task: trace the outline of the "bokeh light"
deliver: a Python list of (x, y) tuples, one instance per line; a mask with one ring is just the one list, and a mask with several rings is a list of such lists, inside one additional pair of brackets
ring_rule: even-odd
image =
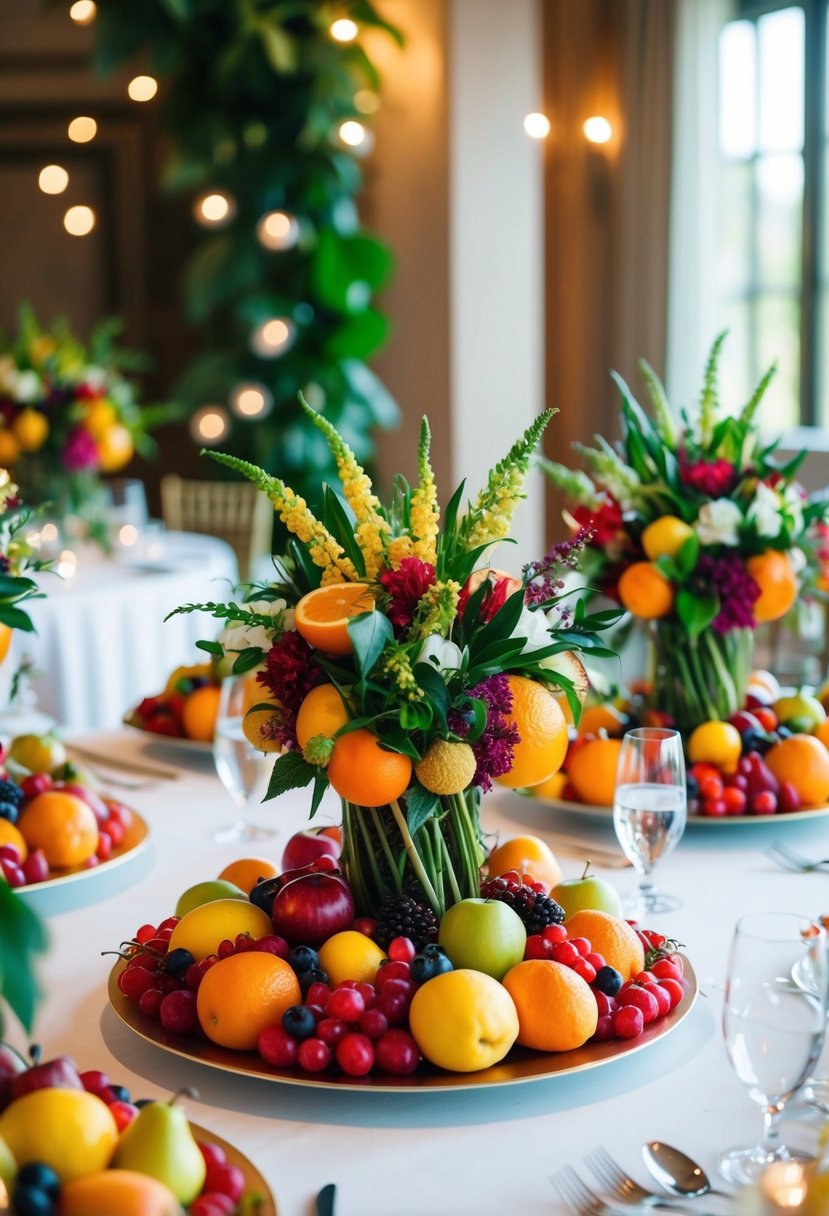
[(218, 405), (207, 405), (196, 411), (192, 416), (189, 423), (191, 435), (196, 441), (207, 446), (214, 446), (225, 436), (229, 429), (229, 416), (223, 407)]
[(63, 222), (66, 232), (74, 236), (86, 236), (94, 229), (96, 221), (96, 215), (91, 207), (84, 205), (76, 205), (71, 207), (65, 212)]
[(232, 391), (230, 395), (230, 407), (237, 416), (248, 419), (262, 418), (270, 414), (273, 404), (273, 396), (268, 387), (260, 382), (241, 382)]
[(296, 217), (286, 212), (276, 210), (267, 213), (261, 217), (257, 224), (256, 230), (257, 238), (262, 246), (271, 251), (282, 251), (293, 247), (297, 242), (299, 234), (299, 227)]
[(596, 144), (605, 144), (609, 142), (612, 137), (613, 131), (611, 124), (608, 119), (602, 116), (591, 116), (583, 123), (583, 131), (586, 139), (590, 142)]
[(206, 194), (197, 199), (194, 205), (194, 214), (197, 222), (206, 227), (220, 227), (230, 222), (237, 211), (235, 201), (231, 196), (219, 191)]
[(87, 116), (78, 116), (70, 121), (68, 125), (67, 132), (69, 139), (77, 143), (85, 143), (94, 139), (97, 133), (97, 123), (94, 118)]
[(275, 358), (285, 353), (292, 343), (296, 332), (296, 328), (293, 322), (286, 318), (276, 317), (263, 322), (251, 333), (250, 344), (253, 352), (263, 358)]
[(65, 191), (69, 182), (69, 174), (62, 166), (51, 164), (44, 167), (40, 172), (38, 178), (38, 184), (41, 191), (50, 195), (56, 195)]
[(357, 37), (359, 30), (357, 25), (351, 18), (341, 18), (334, 21), (330, 27), (330, 35), (337, 41), (343, 43), (352, 42)]
[(71, 5), (69, 11), (69, 15), (72, 21), (79, 25), (85, 26), (93, 22), (97, 14), (97, 7), (93, 0), (76, 0)]
[(523, 121), (524, 131), (532, 138), (541, 140), (548, 136), (550, 132), (551, 126), (549, 119), (543, 113), (537, 112), (533, 112), (526, 115)]
[(155, 96), (158, 90), (158, 82), (154, 77), (147, 75), (139, 75), (131, 80), (126, 88), (130, 99), (136, 102), (146, 102), (152, 100)]

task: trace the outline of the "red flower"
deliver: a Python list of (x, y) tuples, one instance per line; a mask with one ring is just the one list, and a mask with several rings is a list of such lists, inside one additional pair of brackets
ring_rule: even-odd
[(324, 680), (324, 673), (316, 661), (313, 650), (295, 630), (284, 632), (268, 652), (265, 669), (257, 674), (257, 682), (263, 685), (282, 706), (292, 714), (296, 713), (310, 690)]
[(581, 529), (591, 529), (594, 533), (589, 543), (594, 547), (603, 548), (613, 540), (623, 528), (623, 520), (622, 509), (618, 503), (612, 498), (596, 507), (577, 506), (569, 512)]
[(719, 458), (712, 461), (700, 460), (688, 463), (686, 454), (682, 453), (680, 457), (680, 478), (683, 484), (690, 486), (702, 494), (716, 499), (728, 495), (733, 488), (736, 480), (736, 470), (732, 462)]
[[(499, 575), (492, 571), (488, 571), (485, 578), (487, 589), (478, 611), (478, 619), (486, 625), (504, 605), (509, 596), (521, 588), (521, 584), (509, 575)], [(484, 580), (470, 576), (459, 595), (458, 612), (462, 617), (470, 598)]]
[(399, 568), (395, 571), (387, 570), (380, 575), (379, 581), (390, 596), (390, 603), (387, 609), (387, 615), (396, 631), (403, 631), (411, 625), (418, 602), (436, 579), (436, 572), (434, 566), (414, 557), (409, 557), (402, 560)]

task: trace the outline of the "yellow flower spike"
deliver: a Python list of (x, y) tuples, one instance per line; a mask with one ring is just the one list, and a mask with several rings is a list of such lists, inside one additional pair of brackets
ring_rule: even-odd
[(436, 544), (439, 528), (439, 520), (440, 512), (434, 475), (430, 463), (430, 455), (431, 435), (428, 420), (424, 417), (422, 421), (418, 458), (420, 483), (411, 498), (411, 532), (415, 539), (413, 547), (413, 555), (424, 561), (434, 565), (436, 561)]
[(386, 551), (386, 555), (388, 564), (392, 570), (397, 570), (406, 558), (413, 556), (414, 542), (410, 536), (404, 535), (393, 539), (387, 544)]
[(465, 520), (466, 527), (465, 544), (467, 551), (492, 543), (507, 536), (516, 506), (524, 496), (524, 484), (530, 457), (550, 419), (556, 411), (548, 410), (539, 415), (510, 450), (506, 457), (491, 470), (486, 486), (481, 490), (475, 503), (471, 505)]

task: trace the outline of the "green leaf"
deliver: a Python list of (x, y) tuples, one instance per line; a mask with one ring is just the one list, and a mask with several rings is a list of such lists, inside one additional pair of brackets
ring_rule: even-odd
[[(38, 992), (33, 972), (33, 956), (43, 951), (47, 944), (47, 935), (42, 923), (33, 911), (4, 883), (0, 883), (0, 924), (2, 928), (0, 935), (0, 995), (7, 1003), (26, 1031), (31, 1031)], [(2, 1008), (0, 1008), (0, 1029), (2, 1029)]]
[(440, 806), (438, 796), (422, 787), (417, 784), (406, 793), (406, 820), (409, 831), (412, 836), (436, 813)]
[(0, 604), (0, 622), (23, 632), (35, 632), (34, 625), (26, 612), (11, 605), (6, 605)]
[(204, 640), (196, 641), (196, 648), (218, 657), (222, 657), (224, 653), (224, 649), (220, 643), (214, 641)]
[(323, 491), (323, 524), (342, 546), (361, 578), (365, 576), (365, 559), (355, 537), (353, 519), (349, 517), (341, 499), (327, 483)]
[(676, 602), (676, 611), (680, 620), (685, 627), (691, 638), (696, 638), (706, 629), (710, 626), (720, 609), (720, 600), (714, 593), (693, 593), (683, 588), (677, 593)]
[(428, 702), (403, 702), (399, 712), (399, 722), (404, 729), (410, 731), (421, 731), (428, 730), (434, 718), (434, 713)]
[(232, 671), (233, 675), (242, 675), (252, 670), (260, 664), (264, 656), (261, 648), (255, 647), (251, 647), (239, 652), (233, 664)]
[(291, 74), (296, 71), (298, 59), (298, 47), (295, 39), (291, 37), (279, 23), (274, 16), (263, 18), (259, 23), (258, 30), (268, 62), (275, 72), (279, 74)]
[(444, 731), (447, 727), (447, 717), (450, 706), (450, 699), (448, 690), (445, 682), (439, 671), (432, 665), (426, 662), (413, 665), (413, 675), (419, 687), (425, 692), (438, 719)]
[(674, 560), (677, 573), (680, 579), (685, 579), (693, 572), (696, 567), (699, 555), (700, 545), (698, 537), (694, 534), (690, 536), (683, 542), (675, 556)]
[(377, 352), (386, 342), (391, 327), (387, 317), (370, 308), (357, 315), (351, 317), (336, 328), (326, 344), (325, 351), (329, 358), (337, 359), (352, 357), (363, 359)]
[(326, 791), (329, 787), (329, 782), (326, 773), (318, 769), (314, 777), (314, 781), (311, 805), (309, 815), (309, 819), (314, 817), (318, 809)]
[(361, 677), (365, 680), (375, 665), (387, 643), (393, 640), (393, 628), (387, 616), (376, 610), (349, 619), (347, 627), (352, 643), (355, 661)]
[(319, 233), (311, 268), (311, 278), (313, 289), (319, 301), (333, 311), (349, 315), (364, 313), (369, 307), (373, 291), (378, 290), (386, 284), (393, 270), (393, 257), (385, 244), (364, 234), (342, 236), (332, 228), (323, 228)]
[(317, 777), (318, 768), (307, 763), (299, 751), (291, 751), (285, 753), (276, 760), (271, 775), (266, 795), (263, 801), (270, 800), (289, 790), (304, 787)]

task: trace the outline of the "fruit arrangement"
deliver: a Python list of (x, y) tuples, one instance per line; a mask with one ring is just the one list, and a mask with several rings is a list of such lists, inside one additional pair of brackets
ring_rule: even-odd
[(246, 1209), (253, 1196), (245, 1196), (247, 1181), (242, 1170), (228, 1161), (224, 1148), (194, 1133), (177, 1095), (170, 1101), (143, 1099), (133, 1103), (129, 1091), (99, 1070), (80, 1071), (72, 1059), (64, 1056), (41, 1062), (39, 1048), (32, 1048), (30, 1065), (10, 1045), (0, 1042), (0, 1204), (14, 1216), (88, 1216), (92, 1212), (122, 1216), (181, 1216), (184, 1209), (191, 1216), (232, 1216)]
[(20, 735), (0, 757), (0, 878), (13, 887), (39, 883), (73, 870), (90, 869), (108, 860), (124, 843), (135, 821), (132, 810), (119, 801), (99, 793), (93, 777), (68, 760), (65, 747), (55, 735)]
[[(829, 801), (829, 724), (826, 707), (829, 702), (829, 689), (815, 695), (807, 689), (784, 694), (772, 674), (757, 670), (751, 674), (744, 706), (727, 721), (712, 720), (698, 725), (685, 741), (689, 814), (705, 818), (773, 815), (825, 807)], [(530, 792), (534, 795), (603, 806), (612, 806), (616, 764), (624, 731), (636, 725), (673, 725), (666, 716), (640, 707), (636, 697), (626, 701), (590, 706), (585, 710), (577, 732), (573, 734), (561, 773)]]
[(144, 698), (127, 719), (130, 724), (148, 732), (174, 738), (184, 738), (200, 742), (210, 742), (213, 736), (219, 700), (219, 679), (211, 663), (181, 666), (172, 672), (163, 691), (157, 695)]
[[(493, 852), (478, 896), (460, 900), (438, 918), (429, 906), (409, 896), (388, 898), (373, 917), (357, 916), (353, 896), (338, 867), (339, 842), (334, 828), (325, 833), (304, 832), (290, 839), (281, 870), (267, 859), (247, 858), (230, 864), (217, 879), (201, 882), (181, 893), (173, 916), (141, 925), (120, 951), (124, 964), (117, 971), (117, 989), (148, 1020), (157, 1020), (166, 1036), (190, 1036), (232, 1050), (257, 1054), (262, 1063), (299, 1075), (402, 1076), (441, 1069), (458, 1073), (475, 1072), (500, 1062), (514, 1045), (542, 1052), (565, 1052), (591, 1042), (637, 1038), (647, 1025), (670, 1014), (686, 994), (682, 960), (673, 941), (622, 920), (614, 887), (588, 875), (564, 881), (552, 851), (535, 836), (508, 841)], [(535, 870), (504, 868), (510, 855)]]

